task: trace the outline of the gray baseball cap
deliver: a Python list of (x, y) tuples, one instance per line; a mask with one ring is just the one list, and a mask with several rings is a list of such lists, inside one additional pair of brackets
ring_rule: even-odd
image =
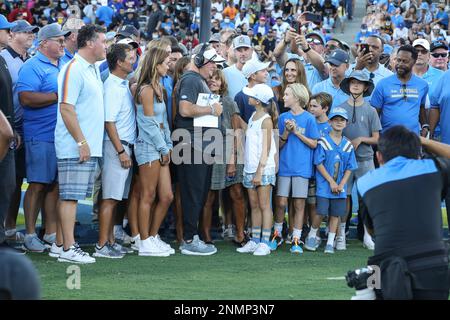
[(67, 31), (63, 31), (58, 23), (54, 23), (45, 26), (39, 30), (38, 35), (38, 40), (39, 42), (55, 37), (63, 36), (68, 37), (71, 33), (71, 31), (65, 30)]
[(220, 35), (219, 33), (216, 33), (212, 34), (209, 41), (210, 43), (214, 42), (218, 43), (216, 42), (220, 42)]
[(251, 48), (252, 47), (250, 38), (249, 37), (245, 35), (243, 35), (236, 37), (233, 41), (233, 45), (234, 49), (237, 49), (243, 47), (247, 47)]
[(16, 32), (14, 33), (23, 32), (31, 32), (36, 33), (39, 31), (39, 27), (30, 25), (26, 20), (17, 20), (15, 26), (11, 28), (11, 32)]

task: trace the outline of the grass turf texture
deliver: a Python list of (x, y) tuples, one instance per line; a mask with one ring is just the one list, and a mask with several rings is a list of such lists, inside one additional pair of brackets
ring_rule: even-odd
[[(247, 254), (238, 254), (231, 242), (217, 241), (218, 253), (212, 256), (198, 257), (181, 255), (177, 249), (175, 255), (168, 258), (140, 257), (136, 254), (128, 255), (122, 259), (104, 259), (98, 258), (96, 263), (89, 265), (80, 265), (81, 279), (81, 289), (68, 290), (65, 283), (70, 275), (65, 270), (72, 264), (59, 262), (45, 254), (27, 254), (37, 268), (41, 278), (42, 294), (43, 299), (148, 299), (181, 300), (192, 299), (196, 300), (257, 299), (281, 299), (285, 300), (298, 299), (337, 299), (348, 300), (354, 293), (354, 289), (348, 288), (343, 277), (349, 271), (366, 265), (367, 257), (373, 253), (363, 248), (361, 242), (354, 240), (349, 240), (347, 251), (337, 252), (333, 255), (325, 255), (321, 246), (317, 252), (306, 252), (301, 256), (290, 254), (288, 245), (283, 245), (269, 256), (259, 257)], [(91, 254), (94, 247), (84, 247)], [(172, 247), (178, 248), (173, 242)]]

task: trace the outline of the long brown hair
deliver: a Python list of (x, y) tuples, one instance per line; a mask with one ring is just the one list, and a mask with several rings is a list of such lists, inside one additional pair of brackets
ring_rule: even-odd
[(213, 73), (211, 78), (215, 78), (216, 77), (221, 81), (221, 85), (219, 95), (222, 96), (222, 97), (227, 95), (228, 93), (228, 85), (225, 76), (224, 72), (220, 69), (216, 69)]
[(295, 64), (297, 72), (297, 76), (295, 82), (295, 83), (299, 83), (305, 86), (309, 93), (310, 91), (307, 80), (305, 68), (299, 59), (293, 58), (295, 59), (290, 59), (285, 62), (283, 69), (282, 84), (280, 97), (284, 96), (284, 92), (287, 87), (288, 83), (285, 76), (285, 71), (287, 64), (291, 62)]
[[(170, 55), (166, 50), (159, 48), (151, 48), (145, 55), (142, 63), (141, 68), (137, 82), (136, 90), (134, 96), (135, 103), (140, 104), (139, 98), (141, 91), (142, 87), (146, 85), (150, 85), (155, 91), (155, 87), (159, 88), (162, 95), (165, 95), (162, 87), (160, 84), (160, 76), (157, 70), (157, 66), (163, 63), (165, 59)], [(162, 103), (162, 98), (157, 95), (158, 101)]]

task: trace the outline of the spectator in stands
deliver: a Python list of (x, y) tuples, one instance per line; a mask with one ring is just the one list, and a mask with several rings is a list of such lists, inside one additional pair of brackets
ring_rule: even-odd
[(439, 10), (435, 17), (435, 20), (432, 22), (438, 23), (444, 30), (448, 30), (449, 18), (448, 14), (445, 10), (445, 4), (441, 3), (438, 6)]
[(236, 17), (235, 22), (235, 26), (237, 27), (241, 27), (244, 25), (246, 25), (247, 29), (250, 28), (250, 23), (246, 8), (242, 7), (244, 8), (241, 8), (238, 16)]
[(146, 29), (146, 33), (147, 39), (151, 39), (152, 38), (152, 34), (160, 28), (163, 18), (164, 14), (158, 2), (154, 1), (153, 3), (152, 1), (151, 9), (148, 16), (148, 23)]
[(25, 1), (21, 0), (17, 2), (17, 7), (13, 10), (11, 12), (8, 17), (8, 21), (13, 21), (18, 20), (18, 15), (21, 15), (22, 19), (26, 20), (27, 21), (31, 24), (33, 23), (33, 16), (31, 12), (27, 7)]
[(356, 43), (364, 43), (367, 37), (372, 33), (368, 31), (368, 29), (367, 24), (363, 24), (361, 25), (361, 29), (356, 35), (354, 41)]
[(268, 23), (266, 22), (266, 18), (265, 16), (261, 16), (259, 19), (259, 22), (255, 23), (253, 27), (254, 34), (260, 34), (264, 37), (267, 33), (268, 34), (270, 27)]
[(80, 29), (77, 40), (78, 46), (78, 51), (73, 59), (63, 67), (58, 78), (58, 114), (55, 132), (55, 147), (58, 160), (58, 173), (60, 200), (59, 216), (63, 235), (64, 250), (61, 243), (55, 243), (54, 249), (59, 256), (58, 261), (77, 263), (94, 263), (96, 259), (91, 257), (76, 245), (74, 237), (74, 226), (78, 200), (83, 200), (91, 195), (99, 159), (102, 155), (102, 145), (104, 134), (104, 126), (98, 124), (104, 122), (103, 87), (99, 70), (95, 63), (105, 59), (106, 51), (106, 39), (103, 28), (92, 25), (86, 25)]
[[(140, 26), (138, 18), (134, 9), (130, 8), (126, 10), (124, 19), (123, 20), (123, 25), (131, 25), (135, 27), (138, 31), (140, 28)], [(163, 27), (163, 25), (160, 25), (169, 32), (170, 35), (171, 31), (172, 25), (167, 22), (166, 23)]]
[(276, 38), (277, 42), (281, 41), (284, 37), (284, 35), (289, 28), (289, 24), (287, 22), (283, 21), (282, 17), (277, 17), (276, 22), (276, 23), (272, 28), (276, 33)]
[(233, 0), (229, 0), (227, 3), (226, 7), (223, 10), (222, 14), (225, 20), (226, 16), (227, 17), (232, 21), (234, 21), (236, 16), (238, 12), (234, 5), (234, 1)]
[(104, 23), (107, 29), (111, 23), (112, 23), (114, 15), (114, 11), (110, 6), (106, 5), (101, 5), (96, 11), (96, 18), (100, 21), (104, 22)]

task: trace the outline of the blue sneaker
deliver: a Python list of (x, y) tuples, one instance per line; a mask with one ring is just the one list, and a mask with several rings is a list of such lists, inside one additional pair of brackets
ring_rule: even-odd
[(304, 253), (303, 252), (303, 250), (299, 243), (299, 242), (297, 238), (294, 238), (293, 241), (293, 243), (290, 250), (291, 253), (300, 254)]
[(328, 243), (325, 247), (324, 253), (329, 254), (334, 254), (334, 249), (333, 245), (328, 245)]
[(279, 235), (278, 231), (275, 231), (273, 235), (273, 237), (271, 241), (269, 242), (269, 246), (271, 251), (274, 251), (283, 243), (284, 239)]
[(314, 237), (308, 237), (306, 240), (305, 244), (304, 246), (306, 250), (311, 251), (316, 251), (316, 250), (318, 246), (317, 239)]

